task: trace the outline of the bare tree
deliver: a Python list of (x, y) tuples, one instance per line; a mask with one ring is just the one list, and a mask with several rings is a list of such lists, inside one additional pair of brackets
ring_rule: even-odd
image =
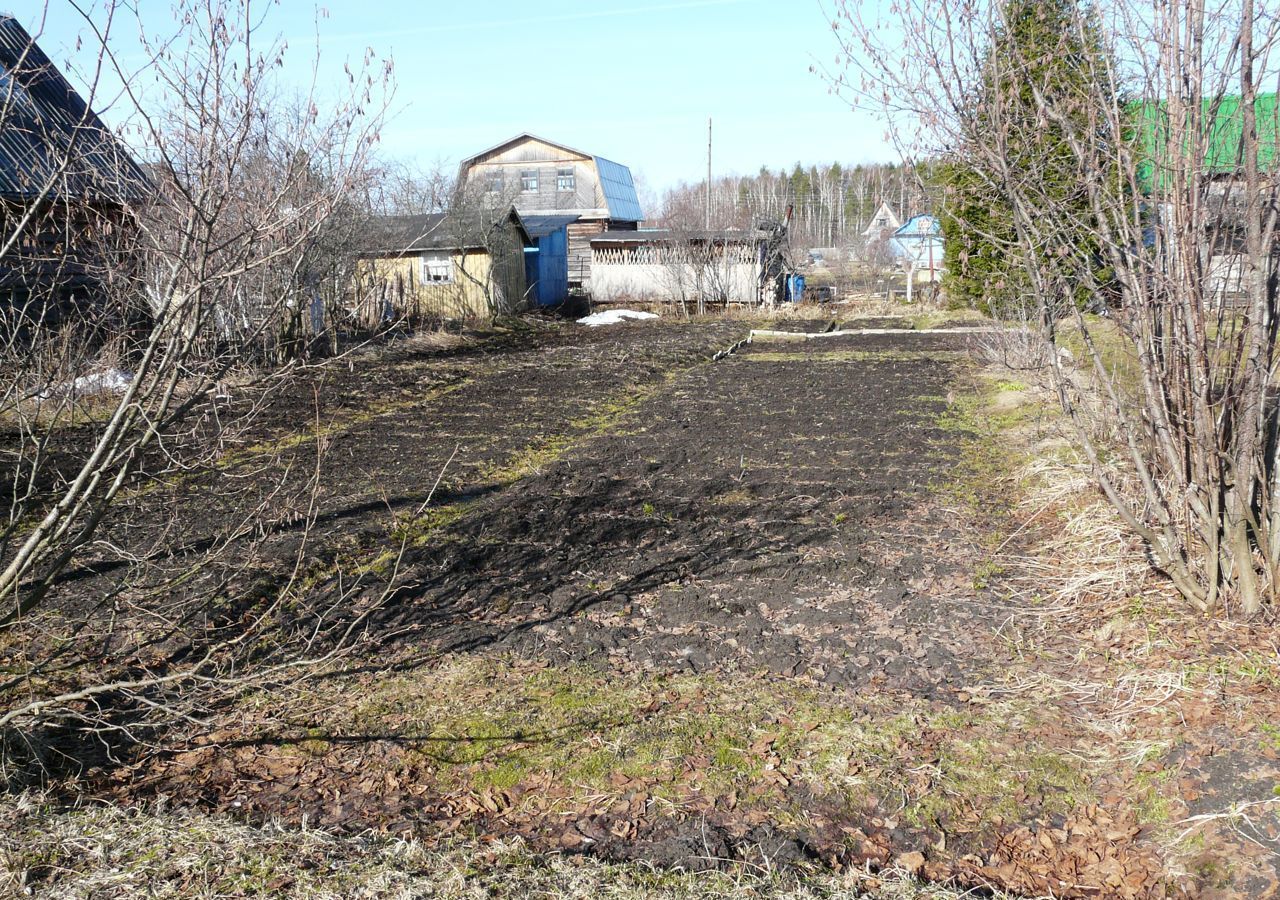
[[(0, 731), (7, 752), (50, 717), (69, 716), (100, 730), (120, 727), (125, 707), (132, 725), (164, 714), (195, 715), (199, 693), (242, 691), (249, 682), (242, 662), (262, 658), (258, 672), (293, 673), (347, 642), (357, 620), (337, 602), (301, 617), (291, 605), (303, 572), (297, 567), (266, 597), (230, 590), (236, 572), (271, 521), (291, 518), (308, 527), (321, 444), (309, 472), (292, 472), (243, 509), (217, 471), (228, 440), (249, 429), (274, 385), (293, 368), (313, 309), (334, 306), (346, 263), (336, 257), (336, 222), (366, 175), (389, 85), (390, 67), (370, 57), (349, 72), (346, 95), (325, 105), (317, 96), (284, 103), (277, 83), (284, 45), (266, 36), (257, 0), (184, 0), (176, 10), (179, 32), (159, 39), (139, 27), (148, 63), (132, 70), (114, 50), (111, 31), (126, 5), (97, 6), (82, 13), (102, 45), (96, 66), (119, 79), (149, 161), (145, 180), (88, 109), (60, 142), (44, 134), (48, 171), (32, 170), (35, 192), (8, 217), (0, 264), (26, 267), (20, 248), (42, 232), (51, 209), (74, 227), (75, 265), (94, 267), (91, 291), (67, 297), (63, 272), (44, 279), (44, 296), (25, 300), (25, 314), (6, 330), (2, 364), (10, 378), (0, 400), (8, 517), (0, 528), (0, 644), (10, 663), (0, 684)], [(229, 516), (224, 530), (193, 543), (204, 523), (158, 512), (141, 526), (128, 523), (128, 513), (147, 509), (147, 489), (200, 475)], [(122, 578), (93, 580), (88, 594), (67, 589), (70, 570), (124, 572)], [(68, 303), (93, 329), (63, 327), (47, 310)], [(12, 102), (0, 110), (0, 128), (20, 127), (30, 114)], [(124, 367), (106, 384), (101, 362), (110, 355)], [(111, 228), (97, 222), (105, 193), (111, 197)], [(27, 76), (15, 70), (7, 82), (14, 97)], [(272, 641), (293, 648), (274, 656), (267, 648)]]
[(724, 307), (732, 303), (759, 303), (756, 267), (758, 260), (754, 228), (740, 224), (744, 210), (713, 203), (712, 230), (705, 229), (705, 211), (698, 209), (690, 194), (669, 192), (661, 214), (665, 232), (663, 239), (638, 247), (635, 252), (643, 255), (648, 263), (661, 267), (663, 286), (667, 295), (687, 316), (691, 303), (697, 314), (704, 314), (710, 306)]
[(448, 207), (456, 189), (454, 172), (441, 160), (427, 170), (404, 161), (390, 160), (381, 165), (369, 192), (370, 211), (377, 214), (399, 216), (442, 212)]
[(456, 186), (446, 213), (445, 226), (451, 237), (451, 243), (460, 248), (482, 250), (480, 254), (464, 254), (456, 276), (463, 288), (479, 294), (490, 315), (506, 314), (522, 308), (527, 301), (522, 237), (514, 202), (519, 186), (505, 184), (498, 190), (496, 185), (473, 180)]
[[(899, 137), (918, 148), (957, 154), (1012, 211), (1017, 246), (1030, 286), (1027, 307), (1050, 348), (1070, 338), (1084, 363), (1077, 372), (1064, 353), (1047, 353), (1058, 395), (1110, 501), (1149, 548), (1154, 564), (1196, 608), (1213, 609), (1226, 600), (1246, 615), (1256, 613), (1280, 591), (1280, 474), (1274, 437), (1277, 299), (1276, 232), (1278, 205), (1275, 154), (1278, 120), (1269, 94), (1277, 89), (1278, 12), (1270, 5), (1179, 0), (1154, 6), (1123, 0), (1047, 5), (946, 0), (912, 0), (898, 5), (893, 29), (884, 30), (853, 3), (838, 3), (834, 15), (847, 66), (836, 78), (845, 90), (879, 96), (900, 124)], [(1136, 487), (1130, 492), (1110, 469), (1086, 411), (1094, 399), (1102, 404)], [(1108, 328), (1081, 312), (1080, 296), (1114, 300), (1121, 351), (1110, 350)], [(1056, 48), (1025, 41), (1016, 16), (1042, 16), (1054, 14)], [(1070, 203), (1042, 168), (1028, 164), (1030, 149), (1069, 174)], [(1083, 199), (1089, 215), (1067, 215)]]

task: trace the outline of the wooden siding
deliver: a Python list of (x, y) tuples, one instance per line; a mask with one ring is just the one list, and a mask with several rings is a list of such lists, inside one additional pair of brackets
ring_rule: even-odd
[[(593, 162), (571, 161), (557, 161), (548, 163), (487, 164), (470, 170), (469, 183), (482, 185), (487, 189), (499, 174), (503, 180), (501, 192), (494, 191), (502, 204), (509, 200), (522, 215), (555, 214), (571, 214), (589, 218), (608, 218), (609, 212)], [(558, 171), (563, 168), (572, 168), (574, 173), (574, 189), (570, 191), (558, 190)], [(537, 191), (523, 191), (523, 172), (537, 171)]]
[(355, 296), (357, 317), (365, 324), (376, 325), (390, 318), (484, 320), (518, 309), (524, 304), (526, 287), (522, 254), (501, 253), (496, 267), (488, 251), (456, 251), (451, 254), (453, 277), (452, 283), (422, 282), (422, 253), (362, 260), (357, 270)]
[(472, 160), (474, 165), (532, 163), (540, 163), (565, 160), (591, 161), (592, 157), (585, 154), (573, 152), (566, 148), (530, 137), (522, 140), (511, 142)]
[[(570, 289), (590, 289), (591, 252), (590, 239), (605, 230), (636, 229), (637, 221), (614, 221), (602, 186), (596, 158), (525, 135), (466, 162), (462, 176), (469, 191), (484, 191), (485, 205), (504, 206), (511, 203), (521, 215), (577, 215), (581, 221), (570, 225), (568, 231), (568, 280)], [(570, 167), (574, 170), (574, 190), (565, 192), (558, 189), (558, 170)], [(522, 172), (537, 171), (537, 191), (522, 191)], [(501, 186), (493, 184), (500, 176)]]
[[(511, 201), (520, 213), (529, 215), (558, 213), (579, 215), (585, 218), (607, 218), (609, 213), (594, 159), (536, 139), (526, 139), (474, 160), (466, 174), (468, 184), (487, 189), (495, 177), (502, 176), (501, 202)], [(560, 191), (557, 187), (557, 169), (572, 167), (576, 184), (573, 191)], [(522, 173), (531, 170), (538, 173), (537, 191), (522, 191)]]
[(607, 221), (580, 221), (568, 225), (568, 266), (570, 287), (589, 288), (592, 258), (590, 240), (607, 229)]

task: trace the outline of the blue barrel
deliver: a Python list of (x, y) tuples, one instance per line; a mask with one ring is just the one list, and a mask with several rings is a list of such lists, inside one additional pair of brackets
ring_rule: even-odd
[(799, 274), (788, 276), (786, 284), (786, 298), (789, 302), (796, 303), (800, 303), (803, 298), (805, 283), (805, 277)]

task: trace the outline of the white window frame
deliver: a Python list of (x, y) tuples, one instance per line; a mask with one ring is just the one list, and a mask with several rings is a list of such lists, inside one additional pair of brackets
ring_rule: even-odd
[(539, 173), (537, 169), (531, 170), (521, 170), (521, 188), (523, 193), (536, 193), (539, 188)]
[(454, 269), (452, 255), (449, 251), (429, 250), (422, 253), (420, 259), (420, 279), (422, 284), (427, 285), (450, 284), (454, 283)]
[(496, 170), (487, 175), (487, 192), (499, 194), (504, 190), (505, 182), (503, 174), (501, 170)]
[(576, 190), (576, 174), (574, 168), (570, 167), (557, 169), (556, 178), (556, 187), (558, 192), (572, 192)]

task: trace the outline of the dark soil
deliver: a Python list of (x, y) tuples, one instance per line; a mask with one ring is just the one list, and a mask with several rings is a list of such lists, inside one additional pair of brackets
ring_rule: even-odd
[[(939, 425), (949, 390), (965, 375), (967, 336), (908, 335), (825, 338), (801, 344), (753, 344), (714, 364), (704, 360), (743, 335), (733, 327), (628, 326), (596, 332), (570, 331), (541, 336), (535, 347), (505, 352), (459, 373), (453, 360), (382, 357), (378, 391), (408, 393), (405, 406), (339, 430), (330, 438), (322, 499), (324, 512), (313, 543), (335, 545), (356, 530), (369, 554), (387, 545), (386, 511), (420, 506), (455, 447), (462, 447), (433, 506), (448, 505), (461, 515), (429, 540), (407, 549), (369, 632), (379, 651), (362, 665), (374, 672), (380, 659), (412, 666), (453, 655), (498, 651), (554, 664), (580, 663), (623, 674), (764, 675), (846, 692), (861, 689), (951, 703), (959, 689), (992, 662), (987, 608), (974, 602), (967, 562), (975, 539), (929, 496), (949, 479), (961, 441)], [(350, 747), (305, 781), (294, 760), (282, 785), (315, 784), (314, 804), (298, 806), (298, 790), (256, 796), (254, 814), (296, 816), (353, 829), (419, 819), (406, 798), (376, 800), (346, 782), (370, 771), (402, 769), (397, 746), (376, 741), (359, 753)], [(252, 740), (235, 752), (200, 752), (119, 787), (238, 808), (259, 760)], [(734, 856), (807, 856), (801, 837), (754, 832), (722, 811), (721, 822), (735, 834)], [(688, 834), (659, 830), (608, 844), (616, 855), (681, 856)], [(511, 483), (494, 476), (492, 466), (522, 459), (565, 433), (577, 436), (568, 449)], [(650, 389), (649, 397), (597, 432), (572, 424), (608, 398)], [(282, 569), (292, 549), (284, 528), (254, 550), (264, 565), (276, 551)], [(442, 396), (416, 401), (414, 385), (438, 386), (443, 376), (466, 380)], [(326, 785), (364, 799), (336, 806), (326, 801)], [(336, 374), (344, 390), (361, 391), (365, 381)], [(218, 510), (208, 507), (196, 521), (217, 522)], [(186, 503), (200, 503), (201, 491), (190, 488)], [(386, 589), (375, 578), (366, 592)]]
[[(408, 345), (321, 370), (277, 393), (234, 454), (213, 470), (155, 486), (108, 528), (114, 545), (149, 553), (149, 569), (109, 559), (67, 581), (80, 593), (106, 592), (125, 572), (154, 583), (187, 567), (220, 538), (236, 547), (179, 587), (197, 597), (212, 586), (248, 597), (288, 578), (301, 554), (319, 597), (375, 610), (350, 678), (428, 673), (446, 660), (479, 658), (653, 680), (689, 675), (744, 684), (784, 682), (839, 698), (869, 697), (948, 712), (969, 702), (964, 690), (1009, 659), (994, 634), (1007, 616), (974, 582), (984, 536), (940, 499), (939, 490), (961, 477), (966, 436), (945, 424), (949, 396), (966, 388), (975, 335), (929, 333), (851, 336), (752, 343), (714, 363), (710, 357), (746, 337), (747, 326), (632, 323), (593, 331), (567, 324), (444, 350)], [(286, 734), (237, 724), (194, 738), (186, 751), (139, 759), (134, 769), (97, 772), (95, 788), (126, 800), (158, 796), (271, 819), (423, 835), (450, 829), (523, 834), (541, 846), (696, 868), (736, 861), (769, 867), (819, 859), (838, 865), (889, 864), (902, 850), (937, 846), (941, 832), (895, 819), (899, 798), (869, 799), (864, 809), (780, 775), (750, 801), (694, 793), (677, 815), (659, 816), (644, 785), (571, 811), (551, 804), (519, 819), (503, 811), (541, 793), (567, 798), (534, 778), (488, 793), (438, 779), (437, 759), (397, 723), (373, 734), (328, 732), (322, 719)], [(923, 874), (1006, 884), (1041, 893), (1050, 883), (1012, 865), (1050, 848), (1021, 822), (1003, 822), (998, 833), (951, 836), (951, 862)], [(1124, 834), (1094, 856), (1122, 856), (1142, 890), (1159, 888), (1148, 853), (1132, 849), (1129, 817)], [(809, 813), (813, 827), (785, 826), (767, 810), (770, 801)], [(1027, 824), (1037, 821), (1045, 798), (1021, 795)], [(312, 529), (304, 516), (312, 471), (319, 471)], [(824, 332), (834, 323), (804, 320), (789, 325)], [(924, 734), (919, 770), (936, 763)], [(319, 422), (320, 440), (288, 440)], [(240, 523), (257, 515), (260, 526), (241, 537)], [(374, 564), (390, 551), (395, 567)]]
[(894, 316), (864, 316), (838, 322), (837, 330), (877, 329), (911, 329), (915, 326), (910, 318)]
[[(600, 436), (545, 471), (485, 500), (453, 529), (450, 543), (409, 554), (407, 585), (399, 590), (381, 625), (444, 652), (496, 646), (526, 654), (648, 671), (766, 670), (842, 686), (885, 683), (927, 694), (949, 691), (974, 660), (969, 650), (976, 612), (947, 588), (959, 572), (949, 553), (968, 538), (949, 526), (945, 513), (920, 504), (930, 483), (945, 478), (955, 441), (937, 426), (957, 364), (932, 358), (808, 361), (803, 353), (829, 341), (806, 343), (791, 362), (755, 358), (774, 346), (755, 344), (717, 364), (695, 368), (641, 408), (620, 434)], [(964, 340), (912, 335), (907, 348), (963, 350)], [(872, 338), (834, 338), (845, 350), (873, 343)]]
[(175, 589), (199, 598), (253, 596), (290, 577), (302, 552), (311, 567), (388, 545), (395, 516), (417, 510), (431, 498), (435, 505), (473, 500), (500, 489), (500, 470), (520, 455), (581, 431), (578, 421), (683, 367), (700, 363), (745, 332), (733, 325), (591, 329), (543, 324), (535, 330), (483, 336), (455, 348), (410, 340), (309, 369), (266, 390), (234, 390), (222, 416), (246, 423), (213, 468), (156, 481), (103, 525), (104, 546), (122, 549), (124, 554), (106, 553), (62, 578), (68, 593), (81, 597), (118, 590)]

